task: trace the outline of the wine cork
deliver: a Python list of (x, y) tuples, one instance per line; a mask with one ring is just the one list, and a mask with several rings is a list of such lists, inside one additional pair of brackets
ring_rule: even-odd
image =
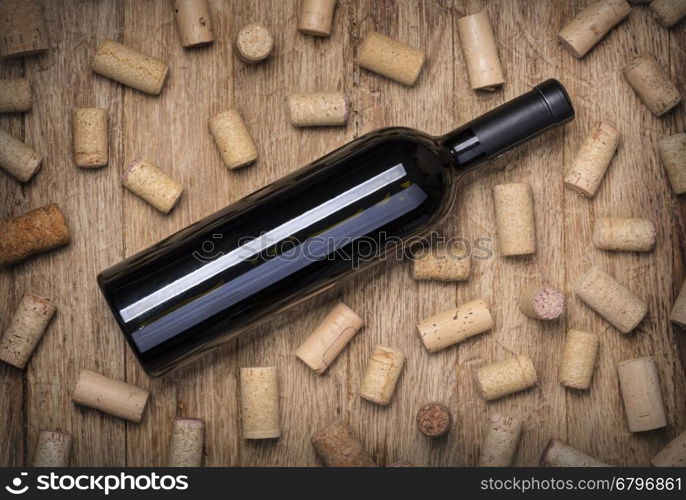
[(63, 213), (56, 204), (50, 204), (19, 216), (0, 219), (0, 266), (6, 266), (18, 263), (31, 256), (67, 245), (70, 241), (70, 234)]
[(659, 25), (665, 28), (670, 28), (674, 26), (686, 16), (686, 1), (682, 0), (653, 0), (649, 6), (653, 16)]
[(609, 467), (610, 465), (580, 451), (556, 439), (551, 439), (545, 448), (540, 458), (540, 465), (551, 467)]
[(149, 397), (149, 391), (125, 382), (109, 378), (89, 370), (82, 370), (79, 376), (72, 395), (72, 401), (79, 405), (95, 409), (113, 416), (137, 423), (141, 422)]
[(179, 200), (184, 190), (183, 186), (178, 182), (147, 161), (137, 158), (130, 163), (122, 177), (122, 184), (129, 190), (147, 202), (162, 213), (167, 214), (172, 210)]
[(433, 438), (443, 436), (449, 432), (451, 425), (451, 415), (448, 407), (441, 403), (431, 402), (423, 405), (418, 411), (416, 417), (416, 422), (418, 430), (425, 436)]
[(662, 139), (658, 142), (658, 150), (660, 157), (668, 176), (672, 188), (675, 194), (683, 194), (686, 190), (686, 132), (669, 136)]
[(575, 295), (594, 310), (621, 332), (626, 334), (636, 328), (646, 314), (648, 309), (647, 304), (628, 289), (617, 281), (610, 275), (597, 267), (593, 267), (579, 280), (575, 288)]
[(0, 34), (0, 58), (19, 57), (42, 53), (49, 48), (48, 36), (41, 3), (37, 0), (1, 0), (0, 5)]
[(361, 67), (389, 78), (407, 86), (413, 86), (421, 71), (425, 61), (425, 53), (421, 50), (392, 39), (374, 31), (369, 31), (358, 51), (357, 62)]
[(331, 34), (334, 14), (337, 0), (301, 0), (298, 22), (298, 31), (304, 34), (315, 36), (328, 36)]
[(290, 95), (288, 98), (288, 105), (291, 124), (297, 127), (322, 126), (343, 126), (347, 123), (349, 114), (350, 106), (348, 98), (344, 93), (324, 93), (318, 92)]
[(545, 320), (554, 320), (560, 317), (564, 311), (565, 307), (565, 296), (561, 291), (549, 285), (533, 285), (523, 289), (520, 295), (519, 307), (523, 314), (532, 319)]
[(582, 58), (613, 28), (629, 15), (632, 7), (624, 0), (596, 0), (585, 8), (558, 33), (558, 41), (576, 58)]
[(182, 46), (186, 48), (196, 47), (206, 45), (213, 42), (215, 38), (209, 6), (207, 0), (173, 0), (173, 6), (180, 39)]
[(567, 333), (565, 340), (560, 368), (560, 381), (563, 386), (570, 388), (582, 390), (590, 388), (597, 358), (600, 342), (599, 337), (594, 334), (574, 329), (570, 329)]
[(75, 162), (79, 167), (88, 168), (101, 167), (107, 165), (108, 161), (108, 117), (107, 110), (102, 108), (75, 108), (73, 116), (73, 141)]
[(240, 29), (236, 36), (235, 43), (237, 54), (242, 61), (248, 64), (255, 64), (264, 60), (269, 57), (273, 49), (274, 43), (273, 37), (268, 29), (260, 24), (253, 23), (247, 25)]
[(657, 61), (651, 53), (644, 53), (631, 61), (622, 69), (625, 78), (637, 95), (654, 115), (659, 117), (671, 110), (682, 100), (679, 90), (670, 79), (669, 75)]
[(595, 247), (599, 249), (615, 251), (628, 251), (645, 252), (650, 251), (654, 248), (656, 239), (656, 232), (654, 224), (650, 220), (638, 218), (602, 217), (596, 220), (593, 235), (593, 242)]
[(170, 442), (167, 463), (167, 467), (201, 467), (203, 458), (203, 451), (205, 435), (205, 422), (200, 419), (194, 419), (182, 418), (174, 420)]
[(457, 29), (462, 49), (467, 65), (468, 74), (472, 89), (479, 90), (493, 91), (504, 83), (504, 79), (492, 26), (488, 15), (485, 11), (475, 14), (459, 18), (457, 22)]
[(513, 183), (511, 184), (502, 184), (494, 186), (493, 191), (495, 209), (498, 252), (504, 256), (511, 256), (532, 254), (536, 252), (535, 218), (533, 194), (528, 183)]
[(515, 417), (494, 413), (489, 418), (483, 441), (479, 458), (479, 467), (510, 467), (514, 461), (517, 448), (521, 437), (523, 424), (521, 420)]
[(0, 130), (0, 167), (21, 182), (28, 182), (41, 167), (43, 157), (30, 146), (4, 130)]
[(686, 328), (686, 281), (684, 281), (682, 285), (679, 293), (671, 311), (670, 316), (670, 321), (682, 327)]
[(131, 48), (111, 40), (104, 40), (97, 49), (92, 62), (91, 67), (94, 72), (118, 82), (151, 95), (159, 95), (168, 75), (168, 65), (163, 61), (154, 57), (143, 54)]
[(382, 405), (388, 405), (391, 401), (394, 392), (405, 361), (405, 357), (403, 353), (396, 349), (384, 346), (378, 345), (374, 349), (366, 367), (360, 386), (360, 396), (364, 399)]
[(230, 169), (234, 169), (249, 165), (255, 161), (258, 157), (257, 149), (243, 119), (237, 109), (233, 108), (222, 112), (210, 118), (209, 123), (210, 131), (219, 150), (225, 165)]
[(252, 367), (250, 368), (241, 368), (240, 374), (242, 418), (242, 431), (244, 439), (262, 439), (279, 438), (281, 434), (278, 373), (276, 367)]
[(414, 256), (412, 264), (412, 277), (416, 280), (462, 281), (468, 280), (471, 268), (471, 260), (469, 256), (465, 254), (463, 245), (457, 244), (450, 245), (442, 245), (429, 249), (423, 249)]
[(482, 367), (476, 373), (476, 380), (479, 392), (483, 398), (489, 401), (527, 389), (533, 386), (537, 383), (537, 375), (531, 359), (525, 355), (517, 355), (517, 356)]
[(624, 405), (627, 422), (630, 432), (641, 432), (661, 428), (667, 425), (665, 413), (656, 366), (653, 357), (644, 357), (619, 362), (617, 366), (620, 389)]
[(667, 444), (667, 446), (651, 459), (651, 464), (656, 467), (686, 467), (686, 430), (679, 435)]
[(11, 78), (7, 79), (0, 79), (0, 113), (13, 112), (23, 112), (30, 111), (32, 107), (32, 96), (29, 82), (27, 78)]
[(357, 438), (353, 434), (349, 427), (340, 421), (336, 421), (327, 427), (319, 431), (311, 437), (311, 442), (317, 455), (325, 467), (377, 467), (374, 461)]
[(22, 298), (10, 322), (7, 326), (0, 341), (0, 359), (20, 369), (24, 368), (56, 311), (56, 307), (46, 299), (27, 292)]
[(72, 438), (70, 434), (61, 432), (44, 430), (40, 432), (34, 456), (33, 467), (69, 467)]
[(320, 375), (324, 373), (340, 353), (364, 324), (364, 320), (344, 303), (339, 302), (326, 316), (323, 320), (300, 346), (295, 353), (297, 357), (313, 370), (316, 374)]
[(485, 301), (477, 299), (447, 310), (417, 323), (417, 330), (425, 348), (429, 352), (434, 352), (463, 341), (473, 336), (490, 330), (494, 323), (488, 306)]
[(586, 197), (594, 196), (617, 150), (620, 139), (620, 133), (613, 125), (606, 122), (598, 122), (592, 129), (590, 133), (578, 151), (564, 179), (565, 186)]

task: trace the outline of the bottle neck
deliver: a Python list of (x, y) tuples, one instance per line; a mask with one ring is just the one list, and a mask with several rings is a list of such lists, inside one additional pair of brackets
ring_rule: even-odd
[(515, 98), (465, 124), (439, 139), (442, 146), (450, 152), (453, 160), (453, 166), (456, 171), (464, 171), (480, 163), (494, 160), (518, 145), (528, 141), (549, 129), (573, 119), (574, 111), (570, 100), (561, 84), (555, 80), (547, 80), (530, 91)]

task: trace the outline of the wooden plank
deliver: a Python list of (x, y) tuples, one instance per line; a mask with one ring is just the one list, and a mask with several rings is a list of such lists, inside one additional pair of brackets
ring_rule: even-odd
[[(26, 138), (45, 155), (42, 169), (27, 189), (24, 208), (31, 209), (56, 201), (64, 211), (72, 232), (72, 243), (67, 247), (16, 266), (15, 288), (18, 292), (29, 291), (51, 298), (59, 310), (26, 370), (27, 460), (32, 454), (40, 429), (60, 429), (73, 433), (72, 465), (113, 465), (123, 463), (125, 450), (124, 427), (123, 423), (94, 411), (80, 409), (71, 403), (70, 392), (81, 369), (90, 368), (114, 377), (123, 377), (123, 339), (113, 334), (113, 325), (106, 322), (108, 313), (97, 289), (95, 278), (98, 271), (121, 257), (120, 189), (118, 185), (116, 166), (120, 161), (118, 145), (121, 115), (119, 88), (92, 75), (88, 67), (97, 41), (104, 37), (117, 37), (121, 28), (120, 9), (116, 1), (57, 3), (46, 2), (45, 15), (52, 47), (44, 56), (25, 59), (26, 74), (31, 81), (34, 95), (33, 111), (26, 117)], [(109, 108), (111, 149), (110, 166), (92, 171), (78, 170), (73, 161), (71, 134), (71, 114), (74, 106), (100, 106)]]
[[(0, 428), (5, 440), (0, 448), (0, 466), (23, 466), (25, 450), (24, 429), (25, 418), (24, 409), (24, 372), (4, 363), (0, 363)], [(23, 211), (24, 195), (27, 187), (3, 171), (0, 175), (0, 217), (17, 215)], [(0, 268), (0, 303), (5, 304), (5, 308), (0, 314), (0, 329), (4, 329), (10, 320), (16, 306), (21, 298), (22, 292), (14, 285), (15, 274), (13, 268)], [(24, 136), (25, 113), (12, 113), (10, 114), (0, 114), (0, 129), (7, 131), (20, 138)], [(0, 78), (24, 77), (23, 59), (11, 59), (0, 62)]]
[[(297, 129), (290, 124), (287, 109), (287, 96), (292, 93), (315, 91), (344, 91), (353, 94), (353, 70), (350, 31), (354, 12), (351, 5), (343, 3), (337, 7), (332, 35), (328, 39), (302, 35), (297, 30), (298, 0), (272, 2), (264, 9), (237, 8), (233, 15), (232, 33), (250, 22), (259, 22), (270, 28), (275, 37), (275, 51), (264, 64), (249, 67), (236, 59), (234, 74), (234, 100), (243, 113), (255, 137), (261, 157), (257, 164), (236, 173), (236, 185), (242, 195), (303, 166), (352, 139), (355, 132), (354, 112), (347, 127)], [(343, 288), (300, 306), (274, 319), (251, 335), (239, 339), (239, 349), (236, 361), (232, 366), (238, 378), (240, 367), (275, 365), (279, 369), (283, 436), (277, 441), (241, 441), (240, 464), (245, 465), (313, 465), (317, 463), (310, 442), (310, 435), (317, 429), (327, 424), (343, 411), (347, 394), (347, 361), (349, 354), (344, 353), (324, 376), (318, 376), (292, 354), (339, 298), (356, 309), (350, 288)], [(358, 105), (353, 98), (353, 110)], [(233, 417), (239, 423), (238, 413)]]
[[(563, 239), (560, 205), (562, 186), (561, 164), (565, 129), (557, 129), (521, 146), (492, 165), (484, 165), (468, 176), (459, 192), (456, 218), (462, 221), (464, 234), (472, 241), (482, 238), (491, 255), (474, 262), (473, 275), (468, 283), (458, 289), (458, 303), (481, 297), (490, 303), (495, 322), (494, 330), (458, 347), (456, 388), (460, 405), (460, 440), (463, 444), (459, 465), (477, 465), (486, 417), (494, 412), (515, 416), (525, 423), (515, 465), (535, 465), (546, 440), (553, 436), (564, 437), (565, 408), (563, 392), (557, 382), (557, 358), (550, 354), (560, 353), (564, 320), (548, 323), (526, 318), (519, 310), (518, 301), (521, 288), (541, 281), (563, 287), (564, 273), (561, 248)], [(561, 78), (559, 48), (555, 40), (556, 27), (559, 23), (558, 8), (552, 3), (475, 2), (455, 3), (457, 17), (486, 10), (492, 22), (506, 79), (505, 87), (493, 93), (471, 91), (459, 40), (455, 42), (455, 78), (459, 122), (463, 122), (527, 91), (548, 78)], [(501, 257), (497, 253), (492, 194), (493, 185), (524, 181), (531, 185), (535, 201), (537, 248), (536, 255), (517, 257)], [(482, 366), (512, 357), (517, 354), (525, 354), (531, 357), (539, 377), (539, 385), (527, 391), (487, 403), (478, 394), (474, 381), (475, 372)]]
[[(564, 256), (570, 304), (568, 315), (568, 326), (595, 332), (601, 336), (601, 348), (598, 365), (590, 392), (567, 392), (569, 415), (567, 422), (569, 443), (617, 465), (648, 465), (648, 460), (664, 445), (667, 433), (672, 435), (684, 426), (684, 372), (679, 363), (668, 315), (671, 308), (672, 284), (676, 248), (671, 237), (672, 230), (665, 222), (672, 220), (670, 201), (671, 197), (664, 171), (655, 153), (655, 143), (667, 131), (674, 129), (674, 116), (684, 112), (680, 111), (664, 118), (655, 118), (637, 98), (622, 76), (621, 69), (627, 61), (646, 50), (653, 52), (664, 65), (669, 65), (670, 50), (669, 33), (656, 24), (646, 9), (634, 7), (629, 17), (580, 62), (564, 53), (563, 64), (570, 92), (575, 98), (577, 118), (567, 131), (564, 156), (566, 165), (570, 162), (592, 123), (602, 119), (613, 121), (622, 133), (622, 143), (594, 199), (588, 201), (568, 190), (564, 190), (565, 238)], [(627, 428), (617, 384), (616, 365), (619, 361), (647, 355), (653, 355), (657, 362), (665, 404), (669, 417), (668, 429), (632, 435)], [(649, 315), (633, 333), (624, 336), (571, 295), (573, 283), (592, 265), (601, 266), (649, 303)], [(654, 252), (643, 254), (599, 251), (593, 248), (591, 241), (592, 229), (596, 217), (611, 216), (645, 217), (655, 221), (657, 230), (657, 246)], [(578, 6), (562, 6), (563, 18), (568, 20), (578, 10)]]
[[(453, 389), (455, 350), (451, 349), (430, 356), (426, 353), (416, 333), (416, 321), (455, 304), (455, 286), (450, 284), (416, 283), (411, 279), (409, 264), (397, 262), (392, 259), (377, 266), (358, 281), (363, 289), (357, 291), (359, 303), (365, 307), (366, 328), (361, 342), (350, 354), (348, 420), (381, 466), (402, 459), (409, 460), (418, 465), (457, 464), (460, 454), (458, 434), (454, 431), (439, 444), (433, 445), (416, 431), (414, 419), (420, 404), (434, 399), (448, 405), (457, 414), (460, 407), (457, 394)], [(357, 68), (358, 129), (360, 134), (386, 126), (407, 126), (433, 134), (445, 133), (456, 126), (456, 119), (451, 110), (455, 95), (453, 81), (451, 11), (437, 3), (395, 2), (359, 2), (357, 7), (358, 45), (370, 29), (429, 52), (427, 61), (416, 84), (409, 88), (373, 73)], [(406, 365), (399, 381), (392, 403), (386, 408), (361, 399), (358, 394), (360, 380), (372, 351), (377, 344), (398, 348), (406, 355)], [(449, 236), (459, 235), (457, 224), (450, 220), (442, 229)]]

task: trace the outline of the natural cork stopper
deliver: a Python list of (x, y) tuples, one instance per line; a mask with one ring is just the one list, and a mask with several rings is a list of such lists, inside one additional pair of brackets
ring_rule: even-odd
[(651, 459), (651, 464), (656, 467), (686, 467), (686, 431), (684, 431), (667, 444), (667, 446)]
[(49, 47), (48, 35), (41, 4), (39, 0), (1, 0), (0, 5), (0, 53), (0, 58), (21, 57), (45, 52)]
[(682, 285), (679, 293), (671, 311), (670, 316), (670, 321), (682, 327), (686, 328), (686, 281), (684, 281)]
[(649, 7), (656, 22), (661, 26), (668, 29), (674, 26), (686, 16), (686, 1), (682, 0), (654, 0), (650, 3)]
[(523, 424), (521, 420), (515, 417), (495, 413), (490, 416), (485, 430), (479, 458), (479, 467), (509, 467), (513, 464), (518, 445), (521, 437)]
[(334, 14), (337, 0), (301, 0), (298, 21), (298, 31), (306, 35), (319, 36), (328, 36), (331, 34)]
[(197, 47), (209, 44), (215, 40), (209, 6), (207, 0), (173, 0), (173, 7), (181, 44), (185, 48)]
[(407, 86), (414, 85), (422, 69), (426, 57), (424, 51), (420, 50), (376, 32), (370, 30), (358, 50), (357, 60), (358, 66), (382, 75)]
[(70, 233), (64, 216), (58, 205), (50, 204), (16, 217), (10, 217), (0, 220), (0, 243), (0, 266), (6, 266), (18, 263), (31, 256), (67, 245), (70, 241)]
[(403, 367), (405, 362), (405, 357), (403, 353), (396, 349), (380, 345), (375, 347), (369, 360), (360, 385), (360, 396), (364, 399), (382, 405), (387, 405), (390, 403)]
[(493, 193), (496, 221), (497, 245), (499, 254), (503, 256), (513, 256), (534, 254), (536, 250), (536, 239), (533, 195), (529, 184), (525, 183), (513, 183), (493, 186)]
[(642, 432), (661, 428), (667, 425), (666, 416), (655, 361), (651, 356), (623, 361), (617, 364), (617, 368), (620, 390), (624, 404), (628, 428), (630, 432)]
[(607, 122), (598, 122), (593, 128), (577, 153), (564, 179), (565, 186), (586, 197), (594, 196), (617, 150), (620, 139), (620, 133), (613, 125)]
[(537, 384), (538, 378), (533, 364), (530, 358), (525, 355), (518, 355), (514, 357), (482, 367), (476, 373), (476, 380), (478, 389), (482, 397), (488, 401), (500, 398), (529, 388)]
[(56, 307), (46, 299), (27, 292), (22, 298), (0, 341), (0, 359), (18, 368), (23, 369), (44, 333), (56, 311)]
[(475, 14), (459, 18), (457, 22), (457, 30), (465, 59), (467, 63), (468, 74), (472, 89), (479, 90), (493, 91), (505, 82), (491, 23), (488, 15), (485, 11)]
[(62, 467), (68, 467), (70, 459), (72, 440), (71, 434), (61, 432), (44, 430), (40, 432), (36, 449), (34, 454), (33, 467), (49, 467), (53, 468)]
[(264, 439), (279, 438), (281, 434), (278, 373), (276, 367), (252, 367), (240, 369), (240, 379), (242, 418), (242, 434), (244, 439)]
[(40, 169), (43, 157), (34, 148), (7, 132), (0, 129), (0, 167), (21, 182), (28, 182), (39, 169)]
[(603, 317), (622, 333), (628, 333), (635, 329), (647, 313), (648, 307), (646, 303), (623, 285), (618, 282), (610, 275), (598, 267), (593, 267), (582, 276), (575, 287), (575, 293), (577, 297)]
[(295, 352), (296, 356), (314, 371), (318, 375), (323, 374), (354, 336), (364, 325), (364, 320), (345, 304), (340, 301), (327, 315)]
[(141, 422), (149, 397), (149, 391), (125, 382), (109, 378), (89, 370), (82, 370), (72, 394), (72, 401), (79, 405), (95, 409), (110, 415), (136, 423)]
[(488, 306), (485, 301), (477, 299), (447, 310), (417, 323), (417, 330), (423, 344), (428, 352), (434, 352), (463, 341), (473, 336), (490, 330), (494, 323)]
[(464, 281), (469, 279), (471, 267), (471, 258), (465, 251), (464, 245), (457, 243), (447, 245), (439, 245), (430, 249), (422, 249), (413, 256), (412, 267), (412, 279), (419, 280), (458, 281)]
[(272, 51), (274, 46), (274, 40), (269, 30), (265, 27), (259, 24), (254, 23), (245, 26), (239, 30), (236, 36), (235, 43), (237, 54), (242, 61), (248, 64), (255, 64), (268, 58)]
[(600, 344), (600, 338), (595, 334), (574, 329), (570, 329), (567, 333), (565, 340), (560, 368), (560, 382), (563, 386), (574, 389), (583, 390), (590, 388), (595, 367)]
[(338, 420), (327, 427), (319, 431), (311, 437), (311, 441), (315, 451), (323, 466), (328, 467), (376, 467), (376, 464), (367, 451), (360, 442), (347, 425)]
[(638, 218), (602, 217), (597, 220), (594, 227), (593, 238), (593, 243), (596, 248), (605, 250), (616, 251), (626, 251), (647, 252), (654, 249), (656, 238), (656, 232), (654, 224), (650, 220)]
[(657, 61), (651, 53), (645, 53), (630, 61), (623, 69), (624, 77), (638, 96), (655, 116), (662, 116), (680, 103), (682, 98), (678, 89), (671, 79), (669, 75)]
[(347, 96), (343, 93), (333, 93), (316, 92), (312, 93), (295, 94), (288, 97), (288, 106), (291, 125), (298, 127), (323, 126), (343, 126), (347, 124), (350, 108), (350, 104)]
[(667, 173), (670, 184), (675, 194), (682, 194), (686, 192), (686, 133), (679, 133), (664, 138), (659, 141), (657, 146), (659, 155)]
[(15, 112), (26, 112), (31, 110), (32, 106), (32, 98), (30, 84), (27, 78), (11, 78), (7, 79), (0, 79), (0, 113)]
[(205, 434), (205, 422), (200, 419), (195, 419), (183, 418), (174, 420), (170, 442), (167, 463), (167, 467), (201, 467), (202, 465)]
[(451, 425), (451, 415), (447, 406), (441, 403), (431, 402), (423, 405), (418, 411), (416, 417), (416, 422), (418, 430), (424, 435), (432, 438), (444, 436), (449, 432)]
[(135, 159), (130, 164), (122, 177), (122, 184), (130, 191), (135, 194), (161, 212), (167, 214), (171, 211), (178, 202), (184, 190), (183, 186), (178, 182), (147, 161), (142, 159)]
[(520, 296), (519, 307), (523, 314), (532, 319), (545, 320), (554, 320), (559, 318), (565, 310), (565, 297), (563, 292), (549, 285), (532, 285), (522, 290)]
[(168, 65), (163, 61), (157, 58), (143, 54), (129, 47), (111, 40), (105, 40), (99, 45), (92, 61), (91, 67), (94, 72), (118, 82), (151, 95), (159, 95), (166, 80), (168, 72)]
[(234, 169), (243, 167), (249, 165), (258, 159), (258, 154), (257, 149), (244, 121), (237, 109), (233, 108), (222, 112), (214, 116), (209, 119), (209, 128), (224, 163), (229, 169)]
[(540, 460), (540, 465), (548, 467), (609, 467), (610, 465), (599, 460), (568, 445), (563, 442), (556, 439), (551, 439), (543, 451)]
[(79, 167), (86, 168), (95, 168), (107, 165), (108, 161), (108, 117), (107, 110), (102, 108), (75, 108), (73, 116), (73, 141), (75, 162)]
[(575, 58), (582, 58), (613, 28), (629, 15), (632, 7), (624, 0), (596, 0), (585, 8), (558, 33), (558, 40)]

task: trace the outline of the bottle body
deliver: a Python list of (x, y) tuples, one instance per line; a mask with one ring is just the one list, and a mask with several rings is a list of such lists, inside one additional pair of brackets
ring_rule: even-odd
[(445, 216), (454, 196), (456, 176), (452, 171), (452, 157), (435, 138), (410, 129), (390, 128), (372, 132), (185, 229), (100, 274), (97, 280), (129, 343), (146, 371), (152, 375), (161, 374), (181, 361), (229, 339), (278, 312), (338, 282), (353, 271), (363, 269), (409, 238), (426, 233)]
[(444, 217), (453, 203), (460, 174), (477, 164), (497, 157), (509, 149), (574, 116), (572, 105), (561, 83), (550, 80), (438, 139), (408, 128), (390, 128), (371, 132), (145, 250), (100, 273), (98, 283), (118, 323), (143, 368), (151, 375), (158, 375), (256, 325), (280, 311), (332, 286), (354, 271), (364, 269), (413, 236), (424, 236)]

